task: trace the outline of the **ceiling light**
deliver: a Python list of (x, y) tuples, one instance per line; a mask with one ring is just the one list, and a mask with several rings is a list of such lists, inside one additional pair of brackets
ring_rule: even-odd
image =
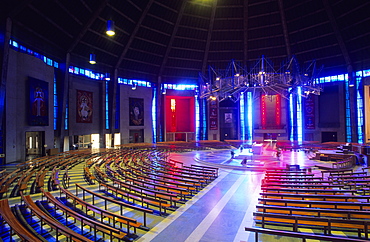
[(107, 23), (107, 27), (106, 34), (109, 36), (114, 36), (115, 34), (114, 25), (114, 21), (110, 20), (108, 20)]
[(96, 64), (96, 55), (94, 54), (90, 54), (90, 56), (89, 63), (92, 64)]

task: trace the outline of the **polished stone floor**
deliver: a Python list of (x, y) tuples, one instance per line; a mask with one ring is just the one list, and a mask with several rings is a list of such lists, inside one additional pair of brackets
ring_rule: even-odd
[[(313, 161), (308, 159), (308, 155), (302, 151), (298, 152), (290, 151), (283, 151), (282, 156), (279, 161), (275, 155), (275, 148), (273, 143), (265, 143), (263, 149), (262, 155), (251, 155), (248, 150), (244, 149), (242, 153), (236, 149), (235, 154), (235, 158), (231, 159), (230, 150), (218, 150), (191, 152), (176, 154), (171, 154), (170, 158), (176, 160), (189, 164), (195, 163), (205, 165), (212, 165), (219, 166), (219, 177), (199, 193), (173, 213), (158, 223), (151, 231), (140, 237), (138, 241), (156, 241), (160, 242), (167, 241), (202, 241), (206, 242), (215, 241), (254, 241), (254, 233), (244, 232), (244, 227), (249, 227), (254, 226), (253, 213), (258, 200), (263, 174), (263, 170), (269, 167), (286, 167), (286, 165), (299, 165), (306, 168), (313, 166), (321, 161)], [(284, 238), (266, 235), (260, 237), (260, 241), (301, 241), (293, 238)], [(240, 164), (242, 159), (247, 156), (248, 160), (247, 165)], [(321, 172), (314, 169), (313, 172)]]

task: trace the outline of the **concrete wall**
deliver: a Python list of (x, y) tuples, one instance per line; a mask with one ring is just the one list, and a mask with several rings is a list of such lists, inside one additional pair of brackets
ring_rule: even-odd
[[(317, 141), (322, 142), (322, 132), (337, 132), (337, 142), (346, 142), (346, 130), (345, 115), (346, 117), (345, 110), (345, 97), (344, 82), (339, 82), (337, 83), (330, 83), (325, 85), (331, 86), (338, 86), (338, 93), (334, 94), (336, 98), (337, 102), (330, 107), (332, 108), (320, 107), (320, 102), (319, 100), (320, 96), (314, 96), (315, 104), (315, 129), (303, 129), (304, 136), (304, 140), (311, 141)], [(338, 121), (337, 127), (333, 126), (327, 125), (320, 123), (320, 115), (326, 115), (325, 119), (329, 119), (330, 121), (330, 116), (336, 115), (335, 121)], [(325, 86), (323, 87), (323, 96), (325, 91)], [(303, 113), (303, 121), (305, 119)], [(336, 110), (335, 112), (332, 110)]]
[[(70, 74), (71, 85), (69, 91), (69, 97), (68, 101), (69, 109), (69, 129), (70, 135), (81, 135), (96, 134), (100, 133), (102, 129), (105, 129), (105, 117), (104, 113), (105, 107), (105, 97), (104, 93), (105, 87), (105, 82), (100, 81), (91, 79), (84, 77), (74, 75)], [(93, 93), (92, 122), (90, 123), (77, 123), (77, 90), (91, 92)]]
[[(120, 91), (120, 126), (121, 140), (121, 144), (126, 144), (130, 142), (130, 130), (134, 130), (143, 129), (144, 131), (144, 142), (151, 143), (153, 134), (152, 133), (152, 118), (151, 114), (152, 104), (152, 88), (138, 86), (133, 91), (130, 85), (119, 85)], [(130, 118), (129, 112), (130, 112), (129, 102), (129, 98), (139, 98), (144, 100), (144, 125), (140, 126), (130, 126), (129, 120)]]
[[(10, 48), (9, 53), (8, 71), (6, 81), (6, 98), (5, 102), (6, 108), (6, 122), (5, 130), (6, 140), (5, 144), (6, 156), (6, 163), (17, 161), (24, 161), (26, 152), (25, 141), (25, 133), (28, 131), (45, 131), (45, 144), (52, 149), (54, 140), (53, 117), (53, 90), (54, 68), (45, 64), (43, 61), (30, 55), (15, 51)], [(49, 94), (48, 106), (49, 122), (48, 126), (28, 126), (29, 102), (29, 92), (28, 77), (30, 77), (48, 82)]]

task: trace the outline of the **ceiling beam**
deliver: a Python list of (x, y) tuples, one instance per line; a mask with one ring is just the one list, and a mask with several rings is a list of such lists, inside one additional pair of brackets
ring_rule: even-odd
[(104, 0), (95, 11), (91, 16), (87, 23), (85, 24), (79, 32), (79, 33), (73, 40), (73, 41), (67, 51), (67, 53), (71, 53), (81, 40), (87, 31), (93, 23), (98, 17), (102, 10), (104, 9), (108, 2), (108, 0)]
[(248, 13), (249, 0), (245, 0), (244, 2), (243, 9), (243, 40), (244, 44), (243, 49), (243, 66), (245, 66), (247, 65), (248, 55), (248, 23), (249, 11)]
[(215, 18), (216, 11), (217, 5), (217, 0), (214, 0), (212, 3), (212, 10), (210, 18), (210, 22), (208, 30), (206, 45), (205, 47), (203, 60), (202, 63), (202, 67), (201, 72), (204, 73), (205, 73), (207, 69), (208, 57), (210, 46), (210, 45), (212, 34)]
[(290, 43), (289, 39), (289, 35), (287, 25), (287, 23), (284, 10), (283, 0), (279, 0), (278, 2), (280, 15), (282, 27), (283, 28), (283, 32), (285, 44), (287, 55), (288, 58), (290, 59), (292, 56)]
[(323, 0), (324, 7), (326, 11), (330, 22), (332, 27), (341, 51), (346, 63), (347, 69), (348, 72), (351, 73), (353, 72), (353, 68), (351, 59), (348, 52), (347, 48), (344, 41), (337, 24), (336, 20), (329, 3), (328, 0)]
[(184, 13), (185, 7), (188, 1), (183, 1), (183, 2), (178, 13), (177, 19), (175, 24), (171, 35), (170, 40), (166, 48), (165, 54), (164, 54), (162, 63), (161, 63), (159, 71), (158, 76), (162, 76), (164, 68), (166, 65), (170, 51), (172, 48), (175, 37), (177, 33), (178, 29), (179, 26)]
[(61, 31), (66, 35), (71, 38), (73, 38), (73, 36), (59, 25), (52, 20), (48, 17), (43, 14), (40, 10), (31, 5), (29, 5), (29, 9), (30, 8), (35, 11), (38, 15), (43, 17), (44, 18), (50, 23), (55, 26), (55, 27)]
[(11, 10), (8, 16), (12, 19), (15, 17), (33, 2), (35, 0), (26, 0), (22, 1), (22, 2), (12, 9)]
[(83, 23), (74, 15), (63, 5), (62, 4), (60, 1), (56, 0), (54, 0), (55, 4), (56, 4), (67, 13), (69, 14), (67, 15), (71, 16), (69, 17), (75, 20), (78, 24), (82, 25)]
[(115, 69), (119, 69), (118, 68), (121, 64), (126, 54), (130, 47), (132, 42), (136, 36), (137, 33), (142, 24), (143, 21), (148, 13), (149, 10), (154, 0), (150, 0), (142, 13), (140, 18), (136, 24), (136, 25), (127, 42), (125, 47), (120, 56), (115, 66)]

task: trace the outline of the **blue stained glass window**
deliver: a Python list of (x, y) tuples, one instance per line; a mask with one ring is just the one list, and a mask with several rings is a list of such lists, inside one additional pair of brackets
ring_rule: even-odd
[(108, 99), (109, 95), (108, 96), (109, 92), (109, 83), (110, 82), (106, 81), (106, 88), (105, 93), (106, 91), (105, 100), (105, 109), (106, 107), (105, 113), (106, 125), (105, 125), (106, 127), (104, 128), (108, 129), (110, 128), (110, 124), (109, 120), (110, 122), (109, 115), (109, 97)]
[(245, 140), (246, 138), (246, 132), (245, 127), (246, 129), (245, 120), (245, 106), (244, 93), (241, 93), (240, 98), (239, 104), (240, 106), (240, 120), (241, 136), (241, 140)]
[(157, 138), (156, 133), (157, 133), (156, 126), (156, 120), (157, 114), (156, 110), (157, 110), (156, 106), (157, 98), (157, 92), (156, 88), (153, 88), (153, 92), (152, 107), (152, 123), (153, 143), (155, 143), (157, 142)]
[(200, 139), (200, 111), (199, 100), (200, 102), (198, 95), (196, 95), (195, 98), (195, 120), (196, 138), (195, 136), (196, 141), (199, 141)]
[(253, 99), (252, 92), (247, 92), (247, 105), (248, 109), (247, 113), (248, 127), (248, 137), (249, 144), (252, 144), (253, 140)]
[(302, 88), (300, 86), (296, 89), (298, 90), (297, 101), (297, 140), (298, 142), (302, 142), (303, 140), (303, 127), (302, 110), (302, 95), (301, 97), (302, 92)]

